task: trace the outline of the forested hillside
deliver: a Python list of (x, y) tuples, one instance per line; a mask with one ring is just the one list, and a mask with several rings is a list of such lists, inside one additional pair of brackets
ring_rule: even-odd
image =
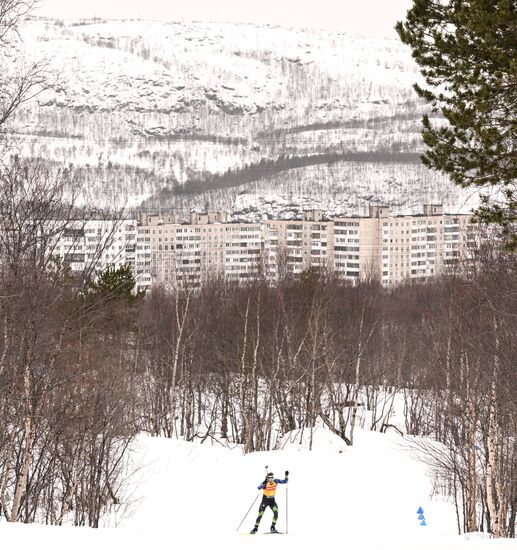
[[(463, 206), (464, 198), (444, 179), (419, 166), (421, 105), (411, 86), (419, 78), (408, 51), (396, 40), (366, 38), (343, 33), (298, 30), (246, 24), (188, 24), (133, 21), (69, 21), (34, 19), (27, 22), (22, 32), (27, 59), (46, 59), (50, 87), (20, 110), (10, 130), (19, 137), (21, 153), (68, 165), (77, 184), (86, 184), (97, 202), (111, 202), (113, 198), (134, 208), (146, 200), (145, 207), (226, 207), (238, 214), (285, 212), (291, 201), (299, 205), (320, 204), (336, 212), (363, 209), (371, 198), (391, 202), (397, 207), (408, 209), (414, 205), (397, 195), (399, 190), (426, 200), (445, 200), (452, 210)], [(324, 170), (324, 178), (313, 177)], [(278, 208), (267, 207), (273, 200)]]

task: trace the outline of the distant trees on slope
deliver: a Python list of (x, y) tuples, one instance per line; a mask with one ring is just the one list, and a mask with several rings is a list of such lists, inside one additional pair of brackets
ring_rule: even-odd
[(418, 162), (418, 155), (414, 153), (403, 153), (387, 151), (377, 151), (373, 152), (332, 152), (314, 155), (301, 156), (291, 155), (283, 155), (276, 159), (263, 159), (258, 163), (247, 165), (240, 169), (229, 169), (223, 174), (208, 175), (204, 178), (190, 180), (169, 190), (164, 190), (162, 194), (184, 195), (197, 194), (206, 191), (236, 187), (266, 178), (270, 178), (282, 172), (293, 169), (321, 164), (331, 164), (345, 161), (368, 162), (405, 162), (414, 163)]
[[(20, 57), (20, 40), (19, 29), (21, 23), (36, 2), (32, 0), (1, 0), (0, 5), (0, 136), (3, 137), (7, 123), (11, 122), (14, 115), (21, 105), (31, 100), (46, 86), (46, 76), (44, 63), (40, 61), (32, 62), (27, 62)], [(0, 160), (5, 151), (0, 150)]]

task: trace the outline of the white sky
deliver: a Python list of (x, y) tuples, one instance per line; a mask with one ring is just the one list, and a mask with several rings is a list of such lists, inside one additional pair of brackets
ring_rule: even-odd
[(402, 19), (412, 2), (411, 0), (86, 0), (39, 0), (40, 6), (37, 15), (65, 18), (85, 18), (98, 17), (120, 19), (136, 18), (173, 21), (209, 21), (248, 22), (296, 27), (316, 28), (350, 32), (371, 36), (397, 36), (393, 28), (397, 20)]

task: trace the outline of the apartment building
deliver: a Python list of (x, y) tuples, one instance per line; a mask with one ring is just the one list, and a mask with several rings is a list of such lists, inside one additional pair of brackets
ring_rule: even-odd
[(379, 213), (383, 214), (389, 212), (387, 208), (376, 207), (370, 209), (370, 217), (355, 217), (337, 218), (333, 219), (334, 233), (334, 251), (332, 267), (336, 275), (355, 282), (370, 277), (379, 277), (378, 263), (380, 251), (380, 238), (377, 221)]
[(182, 224), (177, 216), (173, 214), (166, 216), (144, 215), (140, 217), (138, 229), (137, 244), (136, 279), (138, 288), (145, 289), (158, 282), (174, 287), (180, 286), (199, 287), (210, 277), (224, 277), (228, 280), (239, 281), (257, 277), (262, 269), (262, 256), (263, 244), (261, 224), (247, 223), (228, 223), (225, 213), (210, 212), (204, 214), (192, 213), (189, 224)]
[(382, 239), (382, 260), (378, 266), (381, 280), (384, 285), (396, 284), (408, 279), (428, 278), (440, 273), (458, 262), (462, 258), (467, 257), (468, 246), (473, 244), (472, 226), (469, 222), (470, 215), (450, 215), (444, 214), (442, 205), (424, 205), (422, 215), (387, 217), (378, 217), (378, 230)]
[(440, 273), (468, 255), (468, 249), (475, 244), (475, 234), (474, 227), (470, 222), (470, 215), (444, 214), (442, 205), (425, 204), (421, 215), (392, 216), (389, 209), (384, 206), (370, 206), (369, 217), (334, 219), (335, 244), (334, 249), (334, 268), (336, 273), (345, 278), (358, 280), (368, 277), (374, 277), (380, 280), (384, 286), (397, 284), (405, 280), (428, 278)]
[(224, 275), (227, 280), (232, 281), (243, 281), (258, 277), (263, 271), (263, 256), (264, 244), (262, 232), (262, 225), (255, 223), (238, 223), (225, 225), (224, 258)]
[(273, 279), (281, 275), (285, 272), (298, 276), (304, 271), (309, 269), (328, 270), (332, 269), (334, 242), (334, 227), (332, 221), (322, 219), (322, 212), (318, 210), (311, 210), (304, 213), (302, 220), (269, 220), (263, 223), (263, 233), (266, 267), (266, 271), (269, 277)]
[(136, 220), (99, 219), (75, 220), (70, 223), (68, 227), (53, 243), (53, 251), (56, 256), (60, 257), (70, 266), (72, 273), (79, 275), (85, 273), (92, 274), (97, 271), (101, 271), (110, 266), (117, 268), (128, 264), (135, 273), (136, 266), (136, 243), (137, 225)]

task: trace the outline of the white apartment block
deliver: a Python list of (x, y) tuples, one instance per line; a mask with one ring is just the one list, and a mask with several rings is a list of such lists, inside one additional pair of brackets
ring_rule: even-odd
[(88, 220), (75, 220), (70, 223), (68, 228), (57, 238), (53, 245), (53, 253), (69, 265), (73, 274), (81, 274), (85, 273), (92, 274), (110, 267), (117, 268), (128, 264), (135, 273), (137, 220), (90, 219)]
[(226, 224), (225, 228), (224, 255), (224, 275), (228, 281), (243, 281), (257, 278), (263, 271), (263, 253), (264, 245), (262, 224), (244, 223)]
[(175, 214), (163, 217), (145, 215), (141, 216), (138, 228), (136, 271), (137, 287), (142, 288), (149, 288), (152, 284), (159, 283), (174, 287), (180, 286), (199, 287), (209, 278), (222, 277), (232, 281), (242, 281), (257, 277), (262, 270), (263, 242), (261, 224), (251, 223), (227, 223), (226, 214), (211, 212), (206, 214), (193, 213), (189, 224), (181, 224)]
[(334, 228), (332, 221), (323, 221), (321, 211), (311, 210), (304, 213), (303, 220), (269, 220), (263, 223), (263, 233), (266, 267), (266, 272), (269, 278), (274, 279), (288, 273), (298, 276), (307, 269), (331, 270), (333, 266)]
[(337, 218), (333, 220), (334, 232), (334, 237), (333, 260), (332, 265), (334, 273), (339, 277), (355, 281), (362, 279), (369, 275), (376, 268), (372, 265), (375, 257), (375, 251), (378, 244), (376, 240), (377, 235), (374, 229), (374, 220), (369, 218)]
[(427, 278), (440, 273), (468, 257), (468, 249), (476, 244), (475, 226), (470, 223), (471, 215), (444, 214), (442, 205), (424, 205), (422, 214), (418, 215), (392, 216), (388, 207), (370, 206), (369, 217), (345, 218), (334, 218), (334, 272), (344, 278), (356, 280), (372, 277), (379, 279), (385, 287), (407, 280)]
[(364, 233), (373, 232), (367, 239), (373, 246), (365, 246), (366, 256), (371, 250), (369, 262), (373, 267), (372, 272), (381, 280), (383, 285), (388, 286), (399, 283), (405, 280), (428, 278), (443, 272), (468, 256), (468, 249), (475, 244), (475, 228), (470, 222), (471, 215), (444, 214), (442, 205), (425, 205), (421, 215), (399, 216), (391, 216), (388, 209), (381, 207), (370, 207), (370, 223)]

